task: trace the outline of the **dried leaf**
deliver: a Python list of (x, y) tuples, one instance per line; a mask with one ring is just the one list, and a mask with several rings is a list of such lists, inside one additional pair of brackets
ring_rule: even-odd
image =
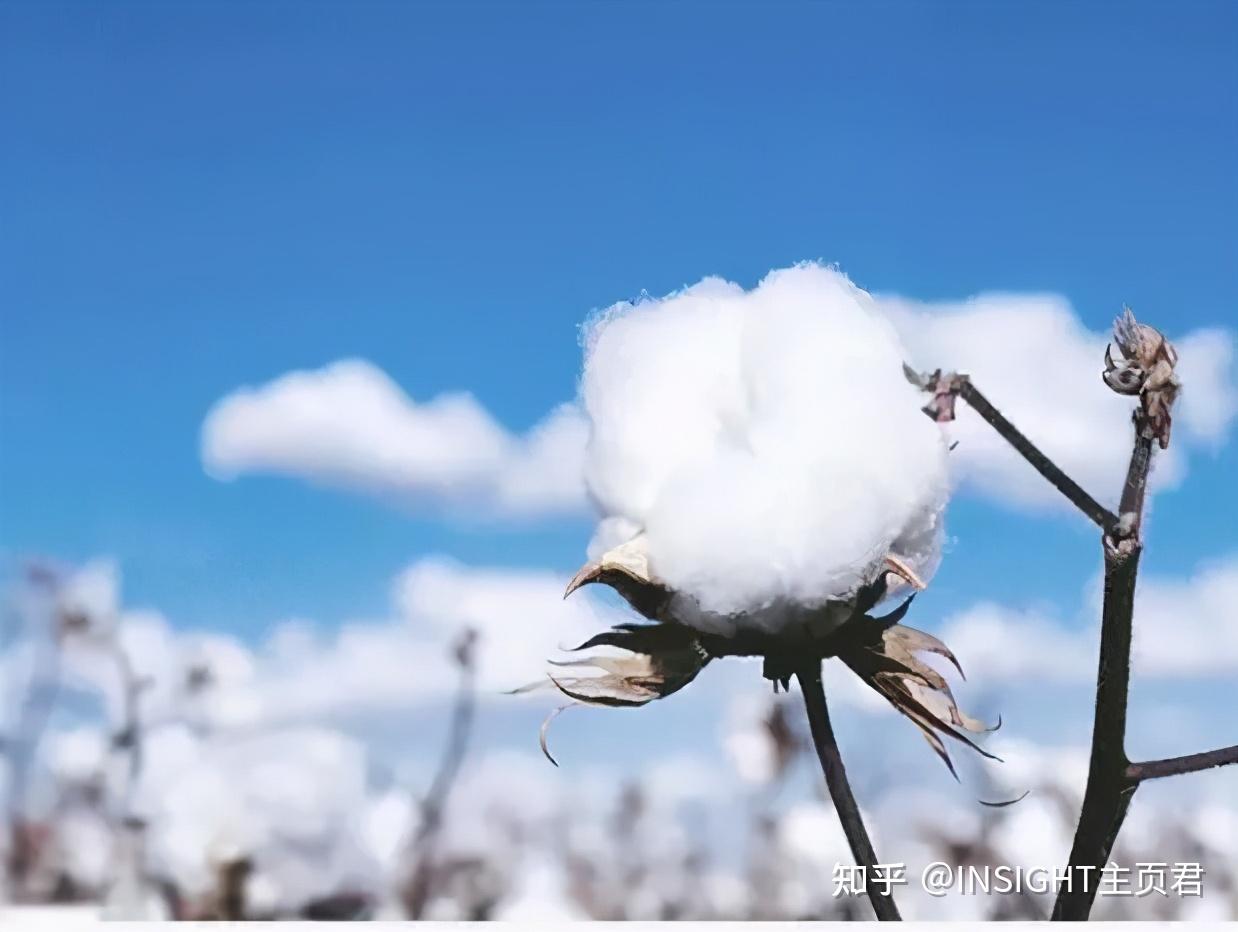
[(946, 658), (959, 670), (958, 660), (944, 643), (925, 632), (895, 624), (882, 628), (882, 624), (872, 624), (866, 639), (839, 653), (839, 657), (866, 683), (890, 702), (893, 707), (915, 724), (931, 747), (957, 779), (957, 774), (941, 736), (945, 735), (967, 745), (989, 759), (999, 759), (974, 743), (964, 732), (980, 733), (992, 730), (959, 709), (948, 684), (943, 676), (916, 656), (918, 652), (934, 653)]
[(565, 710), (578, 704), (575, 702), (569, 702), (557, 707), (551, 711), (543, 721), (539, 729), (539, 746), (545, 756), (554, 766), (559, 767), (558, 762), (550, 752), (548, 746), (548, 732), (550, 724)]
[(590, 667), (602, 671), (598, 676), (549, 676), (547, 681), (541, 681), (510, 691), (516, 693), (533, 691), (548, 683), (573, 701), (551, 713), (541, 726), (540, 741), (543, 752), (556, 765), (546, 746), (546, 734), (550, 723), (563, 709), (576, 704), (612, 707), (638, 707), (677, 691), (692, 681), (710, 658), (689, 630), (677, 625), (651, 625), (623, 624), (591, 638), (574, 650), (583, 650), (599, 646), (609, 646), (627, 649), (625, 656), (593, 655), (570, 660), (550, 661), (553, 666), (564, 668)]
[[(785, 686), (789, 674), (786, 644), (762, 638), (741, 644), (745, 629), (739, 626), (735, 635), (722, 644), (667, 615), (673, 594), (650, 573), (646, 537), (640, 535), (582, 568), (568, 586), (567, 595), (586, 584), (601, 582), (612, 586), (654, 624), (620, 624), (585, 641), (573, 651), (612, 646), (629, 652), (625, 657), (594, 655), (553, 664), (560, 667), (592, 667), (602, 672), (595, 676), (550, 677), (562, 694), (579, 703), (617, 707), (640, 706), (673, 693), (689, 684), (714, 655), (753, 654), (765, 656), (764, 675)], [(997, 759), (965, 735), (990, 730), (960, 710), (943, 675), (916, 655), (929, 652), (944, 657), (963, 675), (957, 658), (942, 641), (924, 632), (897, 624), (910, 607), (911, 597), (882, 619), (866, 615), (888, 594), (892, 578), (923, 590), (924, 584), (913, 568), (896, 554), (888, 554), (874, 580), (858, 590), (845, 602), (829, 603), (842, 620), (822, 627), (830, 633), (803, 645), (825, 657), (836, 653), (855, 673), (915, 724), (947, 767), (958, 777), (941, 736), (962, 742), (986, 757)], [(945, 398), (954, 380), (934, 375), (934, 387)]]
[(1140, 396), (1150, 435), (1157, 439), (1162, 449), (1168, 446), (1172, 423), (1171, 409), (1181, 385), (1176, 375), (1177, 352), (1171, 343), (1155, 328), (1138, 322), (1128, 307), (1114, 323), (1114, 339), (1122, 358), (1115, 361), (1110, 347), (1106, 348), (1103, 378), (1109, 387), (1120, 394)]
[(555, 686), (566, 696), (584, 704), (614, 707), (638, 707), (658, 698), (662, 694), (650, 683), (615, 675), (608, 674), (595, 677), (551, 678)]
[(930, 634), (916, 629), (899, 625), (895, 625), (887, 629), (887, 640), (892, 640), (898, 643), (901, 649), (909, 653), (920, 651), (930, 652), (943, 657), (953, 665), (963, 679), (966, 677), (957, 658), (947, 646), (941, 640)]
[(978, 803), (984, 806), (992, 808), (1004, 808), (1016, 804), (1024, 799), (1030, 794), (1031, 789), (1025, 791), (1019, 796), (1013, 799), (1002, 801), (993, 801), (977, 800)]

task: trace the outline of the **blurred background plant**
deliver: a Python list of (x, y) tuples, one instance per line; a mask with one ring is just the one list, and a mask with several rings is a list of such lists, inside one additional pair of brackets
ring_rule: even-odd
[[(833, 865), (851, 861), (838, 821), (822, 795), (794, 696), (747, 693), (732, 700), (715, 739), (732, 772), (715, 773), (678, 760), (631, 775), (550, 766), (536, 753), (504, 750), (477, 734), (479, 632), (463, 627), (434, 662), (456, 671), (453, 723), (421, 751), (438, 759), (427, 780), (388, 772), (370, 743), (326, 723), (263, 724), (236, 711), (247, 702), (239, 657), (225, 642), (189, 638), (157, 648), (150, 617), (121, 608), (115, 571), (98, 563), (76, 568), (39, 563), (9, 582), (5, 608), (4, 678), (5, 912), (20, 915), (185, 919), (221, 918), (650, 919), (779, 919), (866, 918), (871, 907), (861, 898), (833, 895)], [(909, 884), (899, 892), (905, 914), (922, 918), (1040, 918), (1052, 907), (1046, 895), (951, 895), (938, 899), (919, 892), (916, 877), (925, 864), (1059, 866), (1071, 839), (1086, 771), (1086, 751), (1004, 740), (1002, 767), (967, 771), (967, 791), (949, 794), (888, 779), (868, 784), (861, 796), (875, 838), (908, 867)], [(1114, 855), (1120, 865), (1181, 859), (1206, 864), (1205, 897), (1100, 897), (1094, 914), (1104, 918), (1224, 918), (1238, 912), (1238, 808), (1211, 801), (1187, 808), (1149, 792), (1147, 804), (1133, 810)], [(1000, 810), (985, 809), (967, 798), (1008, 792), (1030, 790), (1021, 804)]]

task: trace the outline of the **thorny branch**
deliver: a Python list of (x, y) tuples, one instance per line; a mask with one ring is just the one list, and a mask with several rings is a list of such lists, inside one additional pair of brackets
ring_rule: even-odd
[(422, 802), (420, 823), (411, 845), (413, 864), (403, 896), (406, 915), (411, 919), (422, 919), (427, 905), (434, 878), (437, 842), (448, 800), (466, 753), (475, 709), (475, 649), (478, 636), (474, 629), (468, 627), (462, 634), (454, 647), (454, 658), (460, 670), (460, 681), (444, 754), (430, 788)]
[(1106, 350), (1104, 380), (1117, 393), (1140, 397), (1140, 407), (1134, 412), (1135, 441), (1117, 515), (1110, 513), (1041, 452), (988, 402), (966, 375), (934, 373), (922, 376), (906, 369), (909, 380), (935, 395), (924, 411), (937, 422), (953, 420), (955, 398), (962, 397), (1071, 502), (1102, 529), (1105, 584), (1095, 712), (1088, 782), (1068, 865), (1070, 882), (1061, 888), (1051, 917), (1056, 920), (1087, 919), (1097, 890), (1094, 879), (1108, 860), (1134, 793), (1144, 780), (1195, 772), (1238, 762), (1238, 746), (1162, 760), (1131, 764), (1125, 752), (1126, 725), (1134, 601), (1138, 565), (1143, 545), (1141, 532), (1147, 481), (1155, 444), (1165, 450), (1170, 439), (1172, 406), (1180, 386), (1174, 368), (1178, 357), (1172, 345), (1154, 328), (1138, 323), (1128, 308), (1115, 324), (1114, 341), (1122, 357), (1115, 362), (1110, 348)]
[(801, 686), (813, 741), (831, 798), (840, 820), (855, 862), (863, 869), (866, 892), (878, 919), (884, 921), (896, 921), (902, 918), (889, 890), (880, 890), (876, 884), (878, 860), (850, 786), (830, 720), (821, 677), (820, 660), (796, 673)]

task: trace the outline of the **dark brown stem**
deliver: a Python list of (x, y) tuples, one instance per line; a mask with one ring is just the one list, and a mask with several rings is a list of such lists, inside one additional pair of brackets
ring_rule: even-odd
[(1108, 859), (1139, 781), (1129, 779), (1125, 743), (1135, 586), (1142, 547), (1140, 532), (1153, 439), (1142, 410), (1135, 417), (1136, 438), (1121, 499), (1119, 525), (1103, 537), (1105, 576), (1100, 649), (1090, 763), (1084, 800), (1069, 859), (1067, 880), (1059, 889), (1052, 916), (1054, 920), (1087, 920), (1096, 894), (1100, 873)]
[(1109, 532), (1118, 524), (1118, 517), (1098, 502), (1072, 479), (991, 404), (965, 374), (942, 375), (940, 371), (918, 379), (918, 383), (927, 390), (935, 392), (935, 399), (924, 410), (937, 421), (948, 421), (954, 418), (953, 401), (954, 396), (963, 398), (979, 416), (992, 426), (1020, 455), (1083, 513), (1103, 530)]
[(1056, 920), (1086, 920), (1094, 900), (1099, 872), (1107, 860), (1137, 785), (1126, 777), (1128, 762), (1124, 748), (1131, 634), (1131, 615), (1139, 551), (1121, 556), (1106, 546), (1105, 563), (1105, 590), (1092, 745), (1084, 800), (1069, 859), (1070, 883), (1061, 886), (1052, 917)]
[(1090, 914), (1102, 867), (1107, 864), (1133, 795), (1142, 781), (1238, 763), (1238, 746), (1174, 758), (1133, 764), (1127, 758), (1125, 744), (1133, 613), (1137, 573), (1142, 549), (1142, 522), (1153, 443), (1167, 448), (1170, 434), (1170, 409), (1181, 386), (1174, 371), (1178, 354), (1157, 330), (1138, 323), (1128, 309), (1115, 325), (1115, 341), (1123, 357), (1118, 362), (1106, 351), (1104, 381), (1119, 394), (1140, 396), (1140, 406), (1135, 415), (1135, 440), (1117, 516), (1098, 504), (993, 407), (964, 375), (935, 373), (922, 377), (905, 366), (909, 380), (935, 395), (923, 411), (938, 422), (953, 420), (955, 398), (961, 397), (1079, 509), (1101, 527), (1105, 567), (1105, 583), (1093, 733), (1087, 786), (1065, 878), (1059, 889), (1052, 916), (1053, 920), (1086, 920)]
[(1217, 767), (1238, 763), (1238, 745), (1177, 757), (1128, 764), (1126, 771), (1127, 780), (1137, 783), (1152, 779), (1198, 772)]
[(113, 739), (113, 748), (124, 753), (127, 763), (123, 793), (121, 819), (127, 818), (132, 815), (133, 801), (141, 775), (144, 761), (143, 752), (143, 734), (140, 713), (140, 700), (147, 683), (138, 677), (131, 660), (120, 641), (119, 631), (113, 631), (109, 645), (121, 683), (122, 693), (122, 724)]
[(466, 754), (475, 709), (474, 666), (475, 631), (467, 629), (454, 649), (461, 675), (446, 746), (437, 772), (421, 805), (421, 820), (412, 843), (413, 865), (403, 896), (405, 911), (410, 919), (421, 919), (429, 900), (434, 874), (436, 845), (450, 793)]
[(840, 820), (855, 862), (864, 870), (865, 888), (878, 920), (897, 922), (901, 917), (891, 894), (881, 890), (873, 881), (877, 873), (878, 860), (850, 786), (830, 720), (821, 677), (820, 662), (815, 663), (796, 673), (801, 686), (813, 741), (831, 798)]
[(1041, 451), (991, 404), (969, 379), (960, 376), (959, 395), (987, 422), (992, 426), (1043, 476), (1082, 512), (1103, 530), (1108, 531), (1116, 524), (1117, 518), (1091, 496)]
[(26, 795), (32, 770), (43, 734), (47, 727), (61, 687), (61, 639), (57, 633), (39, 651), (19, 710), (16, 728), (0, 749), (8, 759), (9, 777), (5, 807), (9, 845), (4, 870), (9, 895), (14, 898), (21, 896), (33, 864), (33, 846), (32, 825), (26, 821)]

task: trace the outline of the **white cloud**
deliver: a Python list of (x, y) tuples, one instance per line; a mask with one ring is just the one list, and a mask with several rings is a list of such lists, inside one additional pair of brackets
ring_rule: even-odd
[[(476, 629), (477, 687), (488, 697), (538, 679), (557, 647), (570, 647), (620, 620), (617, 611), (593, 601), (589, 592), (564, 600), (565, 578), (551, 572), (471, 567), (433, 556), (412, 564), (394, 580), (390, 616), (375, 620), (351, 620), (328, 634), (301, 620), (279, 624), (265, 643), (253, 650), (234, 638), (207, 632), (177, 630), (159, 613), (147, 610), (117, 610), (114, 599), (107, 604), (135, 678), (147, 682), (140, 702), (145, 723), (179, 720), (217, 728), (232, 729), (408, 709), (438, 702), (453, 692), (459, 679), (450, 652), (464, 628)], [(97, 633), (71, 641), (63, 669), (72, 689), (100, 692), (110, 721), (122, 720), (123, 679), (107, 640)], [(0, 665), (18, 670), (26, 661), (27, 645), (21, 643), (0, 657)], [(209, 669), (209, 688), (193, 689), (192, 674)], [(113, 593), (120, 580), (111, 569)]]
[(394, 584), (395, 618), (377, 621), (347, 623), (327, 639), (301, 621), (282, 624), (259, 655), (254, 680), (261, 688), (259, 704), (264, 718), (289, 719), (408, 707), (440, 700), (454, 689), (458, 677), (449, 656), (453, 643), (465, 628), (474, 628), (480, 636), (477, 646), (478, 688), (488, 696), (537, 680), (545, 671), (545, 660), (559, 645), (572, 646), (618, 620), (587, 597), (563, 600), (566, 579), (549, 572), (474, 568), (439, 558), (426, 558), (402, 572)]
[[(509, 432), (469, 394), (444, 394), (422, 404), (412, 401), (389, 376), (367, 361), (344, 360), (314, 371), (290, 372), (259, 388), (243, 388), (221, 399), (208, 414), (202, 429), (202, 459), (209, 473), (225, 479), (248, 473), (271, 473), (502, 517), (555, 515), (586, 510), (583, 474), (589, 425), (575, 404), (561, 405), (523, 436)], [(1130, 451), (1129, 401), (1106, 389), (1099, 378), (1107, 335), (1087, 329), (1064, 298), (1050, 294), (991, 294), (950, 302), (922, 302), (891, 295), (875, 295), (876, 305), (893, 319), (914, 366), (967, 371), (992, 402), (1100, 501), (1114, 503)], [(1156, 459), (1153, 488), (1170, 488), (1182, 481), (1191, 451), (1224, 443), (1238, 409), (1233, 332), (1215, 328), (1170, 335), (1179, 351), (1182, 383), (1172, 447)], [(1062, 498), (963, 403), (950, 433), (961, 442), (950, 458), (963, 489), (1024, 509), (1068, 509)], [(739, 287), (711, 278), (693, 288), (742, 293)]]
[(1013, 608), (994, 603), (980, 603), (947, 620), (940, 636), (959, 659), (970, 680), (980, 683), (990, 683), (1004, 680), (1039, 687), (1047, 683), (1085, 682), (1094, 675), (1099, 618), (1091, 625), (1081, 630), (1069, 628), (1056, 619), (1036, 611)]
[(1179, 355), (1178, 371), (1185, 386), (1177, 404), (1177, 419), (1194, 441), (1215, 444), (1222, 443), (1238, 410), (1238, 396), (1234, 382), (1234, 337), (1229, 331), (1218, 329), (1196, 330), (1175, 342)]
[(1238, 600), (1238, 556), (1200, 569), (1186, 581), (1150, 578), (1137, 589), (1134, 623), (1133, 664), (1136, 675), (1167, 677), (1233, 677), (1238, 675), (1238, 618), (1234, 615)]
[(444, 394), (420, 405), (407, 396), (393, 380), (374, 365), (361, 360), (344, 360), (314, 371), (290, 372), (259, 388), (241, 388), (216, 403), (204, 421), (201, 441), (203, 461), (209, 473), (225, 480), (246, 473), (274, 473), (416, 500), (429, 500), (507, 515), (579, 510), (583, 505), (582, 461), (586, 427), (575, 407), (566, 404), (555, 410), (524, 436), (511, 435), (469, 394)]
[[(1130, 455), (1132, 400), (1114, 394), (1100, 380), (1107, 335), (1086, 329), (1065, 299), (1051, 295), (986, 294), (961, 302), (922, 303), (895, 297), (878, 298), (899, 329), (915, 367), (924, 370), (940, 368), (968, 373), (985, 396), (1062, 468), (1102, 502), (1116, 503)], [(1196, 330), (1184, 336), (1170, 335), (1180, 352), (1179, 372), (1184, 384), (1171, 448), (1155, 459), (1152, 487), (1169, 488), (1181, 482), (1189, 449), (1222, 442), (1233, 420), (1238, 395), (1233, 368), (1233, 336), (1225, 330)], [(958, 477), (964, 484), (997, 501), (1033, 508), (1070, 506), (1013, 449), (963, 402), (950, 433), (960, 442), (952, 456)]]
[[(1238, 674), (1238, 625), (1233, 618), (1233, 606), (1238, 603), (1238, 556), (1201, 568), (1186, 580), (1144, 576), (1136, 592), (1132, 660), (1134, 676), (1157, 679), (1231, 677)], [(1070, 626), (1042, 612), (1015, 609), (992, 603), (981, 603), (945, 621), (940, 636), (958, 656), (970, 678), (983, 683), (1017, 680), (1034, 687), (1045, 683), (1088, 682), (1094, 680), (1100, 628), (1100, 602), (1093, 597), (1081, 622)]]

